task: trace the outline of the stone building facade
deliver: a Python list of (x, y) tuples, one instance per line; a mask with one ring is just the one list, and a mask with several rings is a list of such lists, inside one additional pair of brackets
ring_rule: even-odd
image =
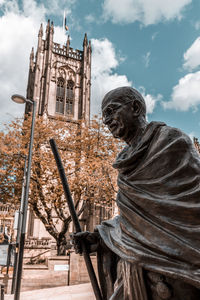
[[(87, 40), (87, 35), (86, 33), (83, 39), (83, 50), (73, 49), (70, 45), (70, 39), (69, 34), (66, 40), (66, 45), (61, 45), (55, 42), (54, 41), (54, 27), (53, 22), (48, 21), (45, 32), (44, 34), (42, 23), (39, 30), (38, 37), (38, 43), (35, 55), (33, 48), (30, 55), (28, 82), (27, 89), (27, 98), (35, 100), (37, 104), (36, 115), (51, 119), (62, 119), (63, 121), (70, 122), (73, 124), (82, 119), (89, 123), (90, 117), (90, 104), (91, 70), (91, 55), (92, 51), (91, 46), (91, 42)], [(31, 246), (33, 242), (37, 244), (39, 240), (50, 237), (43, 224), (39, 219), (34, 216), (33, 212), (29, 211), (27, 226), (27, 237), (31, 238), (30, 242)], [(30, 111), (32, 107), (27, 104), (25, 111), (26, 113)]]
[[(90, 102), (91, 80), (91, 53), (92, 55), (91, 43), (87, 38), (87, 33), (83, 38), (83, 46), (82, 50), (73, 49), (70, 45), (70, 36), (66, 37), (66, 43), (63, 45), (54, 42), (54, 27), (53, 22), (48, 21), (44, 32), (42, 23), (38, 33), (38, 42), (36, 52), (32, 49), (30, 54), (29, 69), (27, 89), (27, 99), (33, 99), (37, 104), (37, 108), (36, 112), (38, 116), (43, 116), (46, 118), (55, 120), (59, 118), (66, 122), (70, 122), (74, 126), (78, 120), (82, 119), (89, 123), (90, 117)], [(33, 213), (29, 208), (27, 223), (27, 238), (25, 247), (28, 249), (36, 248), (43, 249), (49, 248), (52, 238), (46, 230), (43, 224)], [(93, 205), (88, 203), (87, 208), (80, 218), (80, 222), (84, 230), (91, 230), (104, 219), (108, 219), (112, 214), (103, 207)], [(0, 234), (7, 230), (11, 236), (13, 224), (13, 213), (5, 216), (4, 208), (0, 207)], [(26, 104), (25, 113), (29, 112), (32, 108), (32, 105)], [(1, 209), (4, 215), (1, 216)]]
[[(76, 50), (70, 47), (70, 37), (67, 38), (66, 45), (61, 46), (61, 45), (53, 41), (54, 31), (54, 25), (48, 21), (46, 28), (45, 39), (43, 39), (43, 30), (42, 23), (38, 35), (38, 43), (35, 58), (33, 48), (30, 55), (29, 76), (27, 90), (27, 98), (35, 100), (37, 103), (37, 114), (42, 115), (46, 114), (49, 118), (63, 117), (67, 121), (83, 119), (88, 121), (90, 117), (90, 97), (91, 75), (91, 42), (87, 38), (87, 34), (85, 34), (83, 41), (83, 50)], [(27, 112), (31, 107), (26, 107)]]
[(0, 244), (4, 242), (4, 238), (5, 238), (4, 234), (6, 234), (8, 237), (10, 242), (11, 235), (12, 237), (13, 235), (14, 215), (14, 207), (8, 204), (5, 204), (1, 203), (0, 206)]

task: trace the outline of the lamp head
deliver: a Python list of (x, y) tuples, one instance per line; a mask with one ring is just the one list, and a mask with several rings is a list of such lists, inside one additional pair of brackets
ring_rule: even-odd
[(27, 102), (27, 99), (23, 96), (16, 94), (15, 94), (11, 96), (11, 99), (15, 102), (21, 104), (23, 104)]

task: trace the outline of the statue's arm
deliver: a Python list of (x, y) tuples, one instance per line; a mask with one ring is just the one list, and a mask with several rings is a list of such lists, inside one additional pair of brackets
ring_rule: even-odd
[(97, 229), (94, 232), (90, 232), (86, 231), (77, 233), (73, 233), (71, 236), (72, 243), (74, 247), (76, 253), (82, 254), (82, 249), (81, 244), (83, 240), (85, 243), (89, 252), (90, 253), (97, 252), (100, 248), (104, 247), (102, 248), (106, 247)]

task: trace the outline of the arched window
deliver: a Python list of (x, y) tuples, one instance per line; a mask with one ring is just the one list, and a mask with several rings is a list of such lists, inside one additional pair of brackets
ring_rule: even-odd
[(67, 82), (66, 95), (66, 112), (65, 110), (66, 115), (72, 115), (73, 113), (73, 107), (74, 91), (74, 82), (70, 80)]
[(66, 99), (66, 115), (72, 115), (73, 113), (73, 101), (71, 100)]
[(74, 86), (74, 82), (71, 80), (70, 79), (67, 83), (66, 96), (67, 99), (73, 99), (74, 98), (74, 94), (73, 90)]
[(56, 101), (56, 113), (62, 114), (65, 115), (73, 115), (74, 97), (74, 82), (71, 80), (68, 81), (66, 86), (64, 79), (61, 77), (59, 77), (57, 81)]
[(62, 114), (64, 114), (64, 106), (65, 94), (64, 83), (64, 79), (61, 77), (59, 77), (57, 81), (57, 85), (56, 100), (56, 112)]

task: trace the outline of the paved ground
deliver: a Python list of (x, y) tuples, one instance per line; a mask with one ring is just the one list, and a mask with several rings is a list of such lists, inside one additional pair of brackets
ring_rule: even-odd
[[(90, 284), (82, 284), (80, 285), (66, 286), (47, 289), (43, 289), (30, 291), (22, 292), (20, 296), (20, 300), (95, 300), (95, 298)], [(5, 295), (5, 300), (13, 300), (15, 296), (11, 295)]]

